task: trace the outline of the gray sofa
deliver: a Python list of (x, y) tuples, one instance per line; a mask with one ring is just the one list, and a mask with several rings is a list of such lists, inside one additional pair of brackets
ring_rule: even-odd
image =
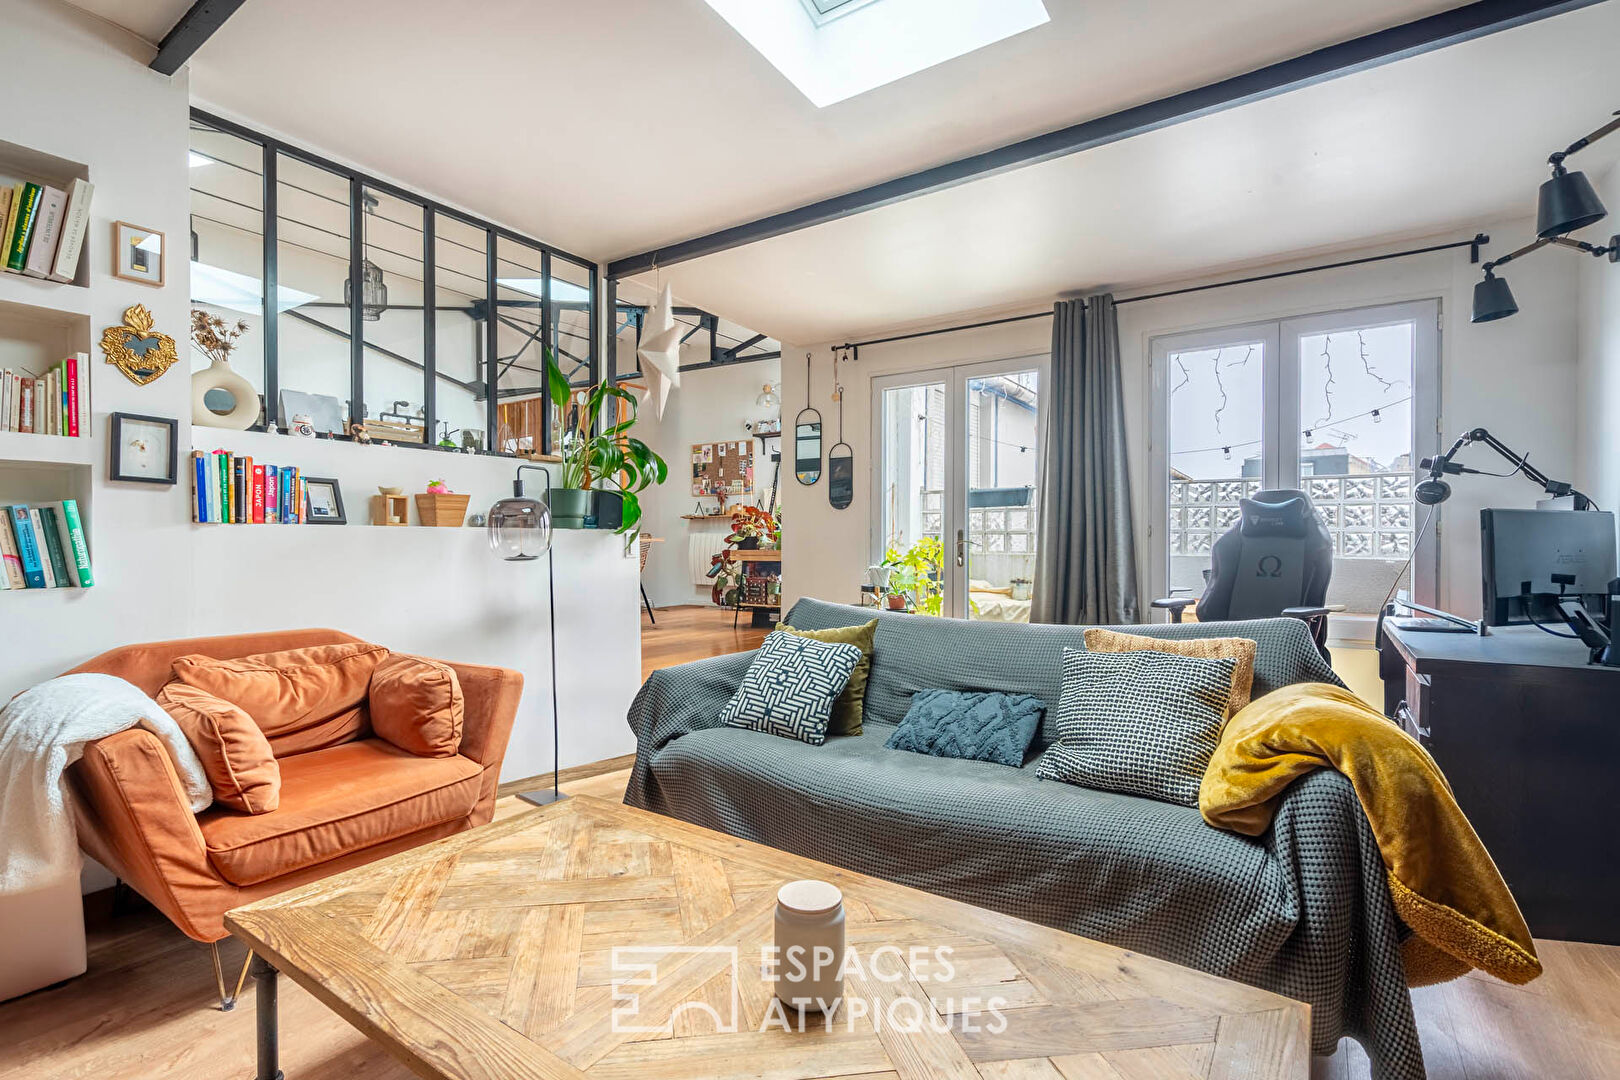
[[(628, 718), (639, 744), (625, 802), (727, 833), (1263, 987), (1311, 1004), (1312, 1051), (1331, 1054), (1345, 1034), (1363, 1043), (1379, 1078), (1414, 1080), (1425, 1075), (1398, 943), (1407, 932), (1392, 909), (1380, 854), (1352, 787), (1338, 772), (1315, 772), (1292, 785), (1268, 833), (1253, 839), (1208, 826), (1194, 808), (1036, 779), (1033, 761), (1053, 733), (1063, 647), (1084, 648), (1080, 627), (981, 623), (884, 613), (807, 599), (795, 604), (786, 621), (809, 630), (879, 621), (862, 736), (831, 738), (821, 748), (764, 733), (721, 727), (717, 716), (754, 656), (746, 652), (655, 671), (633, 702)], [(1033, 693), (1047, 703), (1047, 717), (1023, 769), (886, 750), (883, 745), (915, 692), (929, 687)], [(1161, 637), (1240, 636), (1258, 641), (1254, 696), (1301, 681), (1339, 682), (1297, 619), (1121, 628)]]

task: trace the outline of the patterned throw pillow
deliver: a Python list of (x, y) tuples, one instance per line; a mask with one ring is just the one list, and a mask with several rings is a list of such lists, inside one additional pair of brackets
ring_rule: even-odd
[(1231, 658), (1238, 662), (1234, 668), (1228, 714), (1233, 715), (1250, 703), (1257, 646), (1255, 641), (1242, 638), (1198, 638), (1175, 640), (1126, 633), (1098, 627), (1084, 630), (1084, 640), (1087, 651), (1109, 652), (1152, 651), (1207, 658)]
[(1227, 711), (1235, 660), (1230, 658), (1195, 658), (1151, 651), (1102, 653), (1063, 649), (1063, 677), (1056, 719), (1058, 739), (1037, 762), (1038, 777), (1196, 806), (1203, 773), (1217, 747)]
[(904, 718), (884, 746), (932, 756), (993, 762), (1019, 768), (1045, 710), (1041, 700), (1031, 695), (932, 689), (917, 691)]
[(769, 633), (735, 693), (719, 715), (726, 726), (749, 728), (818, 745), (824, 744), (832, 707), (863, 655), (860, 648), (850, 644), (822, 642), (782, 632)]
[(799, 630), (785, 623), (778, 623), (776, 630), (825, 642), (844, 643), (855, 645), (862, 650), (862, 657), (851, 676), (846, 687), (835, 702), (828, 733), (832, 735), (861, 735), (863, 728), (864, 699), (868, 682), (878, 620), (874, 619), (860, 626), (838, 627), (821, 630)]

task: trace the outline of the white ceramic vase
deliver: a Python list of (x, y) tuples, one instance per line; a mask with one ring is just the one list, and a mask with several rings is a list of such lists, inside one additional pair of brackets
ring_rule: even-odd
[[(246, 431), (255, 422), (260, 411), (258, 394), (249, 380), (234, 371), (226, 361), (214, 360), (207, 368), (192, 375), (192, 420), (195, 425)], [(208, 400), (211, 391), (214, 395), (213, 403)], [(222, 406), (230, 406), (224, 411), (216, 411)]]

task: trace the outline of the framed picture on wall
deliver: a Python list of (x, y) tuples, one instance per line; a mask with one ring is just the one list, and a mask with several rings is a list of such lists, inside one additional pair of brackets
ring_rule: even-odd
[(119, 413), (111, 413), (109, 480), (173, 485), (177, 483), (177, 419)]
[(305, 480), (306, 496), (305, 521), (312, 524), (347, 524), (339, 484), (336, 479), (310, 477)]
[(165, 282), (165, 235), (161, 231), (144, 228), (121, 220), (113, 224), (114, 277), (160, 288)]

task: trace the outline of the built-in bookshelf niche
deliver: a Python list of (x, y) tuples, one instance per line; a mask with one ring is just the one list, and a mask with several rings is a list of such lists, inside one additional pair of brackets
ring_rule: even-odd
[[(84, 164), (18, 144), (0, 140), (0, 183), (9, 188), (20, 183), (31, 183), (69, 193), (75, 181), (91, 180), (88, 167)], [(87, 311), (91, 239), (88, 223), (71, 281), (65, 283), (14, 273), (0, 273), (0, 299)]]

